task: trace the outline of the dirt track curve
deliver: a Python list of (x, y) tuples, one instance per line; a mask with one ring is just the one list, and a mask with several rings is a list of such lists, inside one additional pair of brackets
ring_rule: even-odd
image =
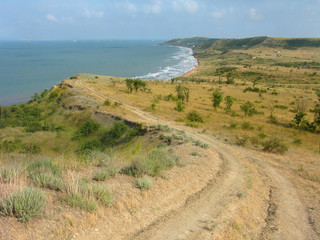
[[(143, 239), (154, 240), (199, 239), (289, 239), (309, 239), (320, 239), (320, 235), (314, 231), (312, 225), (309, 220), (307, 211), (294, 186), (272, 166), (268, 162), (269, 155), (226, 144), (207, 134), (199, 133), (194, 129), (163, 120), (139, 109), (122, 102), (122, 106), (129, 110), (143, 121), (149, 124), (165, 124), (172, 128), (185, 131), (187, 135), (207, 143), (210, 149), (218, 153), (220, 162), (219, 168), (205, 188), (188, 198), (182, 207), (170, 212), (134, 233), (124, 237), (123, 239), (141, 240)], [(72, 83), (87, 94), (97, 98), (115, 100), (90, 87), (86, 86), (86, 82), (78, 80)]]

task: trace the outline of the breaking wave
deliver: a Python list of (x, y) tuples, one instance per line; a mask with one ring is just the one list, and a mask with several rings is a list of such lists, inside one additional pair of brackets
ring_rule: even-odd
[(196, 59), (194, 58), (192, 49), (181, 47), (177, 47), (179, 48), (179, 50), (176, 54), (172, 56), (172, 60), (174, 60), (175, 64), (173, 65), (167, 66), (163, 68), (159, 66), (159, 71), (151, 73), (146, 74), (141, 76), (137, 76), (134, 78), (146, 79), (165, 80), (169, 80), (176, 77), (180, 76), (194, 69), (197, 64), (198, 64)]

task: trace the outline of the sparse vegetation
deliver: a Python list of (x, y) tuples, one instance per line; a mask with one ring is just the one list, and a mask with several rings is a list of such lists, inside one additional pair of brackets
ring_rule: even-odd
[(284, 153), (288, 150), (287, 146), (279, 139), (277, 138), (273, 138), (263, 143), (263, 151), (277, 153), (283, 154)]
[(18, 221), (25, 222), (40, 214), (45, 205), (45, 198), (44, 194), (40, 191), (34, 188), (29, 187), (24, 190), (20, 190), (16, 192), (11, 195), (6, 199), (1, 200), (0, 205), (0, 211), (1, 215), (8, 216), (12, 216), (17, 217)]
[(152, 182), (149, 178), (145, 177), (144, 178), (140, 178), (136, 179), (136, 183), (138, 188), (143, 191), (144, 190), (148, 190), (152, 188)]

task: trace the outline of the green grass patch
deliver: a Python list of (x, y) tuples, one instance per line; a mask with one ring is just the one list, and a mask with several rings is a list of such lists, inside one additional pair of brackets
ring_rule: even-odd
[(62, 198), (69, 206), (74, 207), (78, 207), (85, 210), (85, 211), (90, 212), (94, 211), (98, 208), (98, 204), (97, 203), (92, 197), (84, 196), (83, 194), (79, 193), (69, 193), (71, 194), (67, 194)]
[(22, 191), (21, 190), (13, 194), (6, 199), (2, 200), (0, 203), (0, 211), (1, 215), (8, 216), (12, 216), (17, 217), (18, 221), (25, 222), (40, 214), (45, 205), (45, 199), (44, 194), (40, 191), (34, 188), (29, 187)]
[(121, 172), (122, 173), (135, 176), (141, 176), (147, 174), (154, 177), (155, 176), (159, 176), (164, 172), (162, 171), (170, 169), (174, 166), (177, 165), (177, 161), (178, 159), (174, 156), (170, 155), (162, 149), (154, 149), (149, 155), (145, 157), (135, 161), (129, 166), (122, 169)]
[(61, 177), (55, 175), (51, 173), (39, 173), (35, 175), (33, 175), (32, 179), (34, 184), (35, 184), (39, 187), (47, 188), (52, 190), (61, 191), (64, 187), (64, 183)]

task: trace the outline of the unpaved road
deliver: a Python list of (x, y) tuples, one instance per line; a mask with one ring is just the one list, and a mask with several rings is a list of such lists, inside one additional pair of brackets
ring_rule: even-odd
[[(152, 239), (156, 240), (195, 239), (294, 239), (320, 239), (320, 235), (315, 230), (310, 222), (306, 208), (301, 200), (295, 187), (273, 167), (268, 162), (268, 158), (273, 156), (225, 144), (210, 135), (197, 132), (193, 129), (160, 119), (139, 109), (122, 102), (122, 106), (136, 115), (140, 122), (145, 122), (149, 124), (165, 124), (172, 128), (185, 131), (188, 135), (205, 142), (209, 144), (210, 149), (218, 152), (222, 163), (219, 170), (204, 189), (189, 197), (182, 207), (168, 213), (137, 232), (122, 239)], [(75, 81), (73, 84), (92, 97), (114, 101), (112, 97), (105, 95), (92, 87), (87, 86), (85, 81)]]

